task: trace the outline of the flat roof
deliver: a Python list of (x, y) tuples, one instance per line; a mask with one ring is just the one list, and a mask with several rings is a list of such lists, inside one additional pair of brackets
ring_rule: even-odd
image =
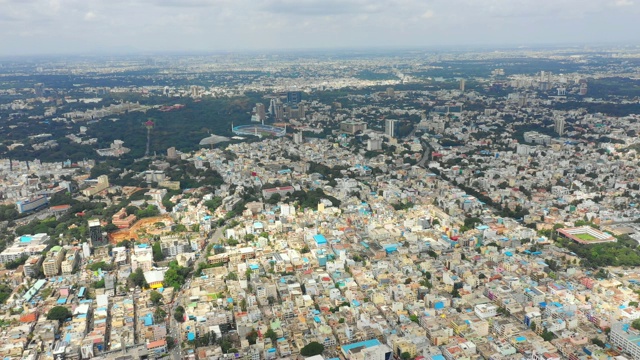
[(367, 348), (379, 345), (381, 345), (380, 341), (376, 339), (371, 339), (373, 340), (368, 340), (360, 342), (345, 345), (341, 346), (341, 350), (342, 349), (344, 353), (348, 353), (351, 350), (355, 348), (362, 347)]

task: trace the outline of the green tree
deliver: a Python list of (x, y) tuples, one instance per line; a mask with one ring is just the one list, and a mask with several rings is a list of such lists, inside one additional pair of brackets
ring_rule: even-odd
[(158, 305), (162, 302), (163, 298), (163, 295), (158, 292), (154, 290), (150, 292), (150, 300), (154, 305)]
[(104, 228), (105, 231), (109, 233), (112, 232), (117, 231), (119, 229), (115, 224), (111, 223), (108, 223)]
[(555, 337), (553, 333), (554, 332), (550, 332), (545, 328), (542, 333), (541, 336), (542, 337), (544, 341), (550, 341)]
[(4, 304), (11, 295), (13, 291), (13, 289), (7, 285), (5, 284), (0, 284), (0, 304)]
[(265, 333), (265, 337), (270, 338), (273, 344), (274, 343), (275, 343), (277, 339), (277, 335), (275, 331), (270, 327), (269, 328)]
[(185, 313), (185, 311), (184, 307), (178, 305), (174, 311), (174, 319), (179, 322), (181, 322), (181, 323), (185, 321), (184, 317)]
[(144, 288), (148, 287), (148, 285), (144, 276), (144, 272), (141, 268), (137, 268), (133, 273), (131, 273), (129, 277), (129, 281), (135, 286), (139, 286), (140, 288)]
[(161, 261), (165, 259), (165, 257), (162, 251), (161, 246), (159, 241), (155, 241), (152, 246), (153, 260), (157, 262)]
[(165, 287), (173, 287), (174, 289), (178, 289), (184, 284), (186, 279), (190, 272), (190, 269), (185, 267), (179, 266), (176, 261), (171, 261), (169, 264), (169, 269), (165, 273), (164, 281), (163, 283)]
[(301, 356), (309, 357), (317, 355), (321, 355), (324, 350), (324, 345), (321, 344), (317, 342), (313, 341), (308, 344), (301, 349), (300, 352)]
[(411, 354), (408, 352), (403, 352), (401, 355), (401, 359), (403, 360), (407, 360), (411, 359)]
[(167, 346), (169, 350), (172, 350), (176, 345), (176, 339), (170, 336), (167, 336), (166, 339)]
[(51, 308), (47, 314), (47, 319), (50, 320), (57, 320), (61, 322), (68, 318), (72, 315), (70, 311), (70, 310), (63, 306), (56, 306), (52, 308)]
[(591, 342), (595, 345), (599, 346), (599, 347), (603, 348), (605, 347), (605, 343), (601, 340), (595, 337), (591, 339)]
[(28, 255), (24, 255), (19, 258), (5, 263), (5, 269), (12, 270), (17, 269), (20, 265), (24, 265), (27, 260), (29, 256)]
[(159, 307), (157, 307), (154, 313), (154, 319), (156, 323), (162, 323), (164, 322), (167, 315), (166, 311)]
[(246, 335), (246, 338), (248, 341), (250, 345), (254, 345), (256, 343), (258, 336), (257, 330), (253, 329)]
[(233, 272), (229, 272), (227, 275), (226, 280), (238, 280), (238, 276), (237, 273)]

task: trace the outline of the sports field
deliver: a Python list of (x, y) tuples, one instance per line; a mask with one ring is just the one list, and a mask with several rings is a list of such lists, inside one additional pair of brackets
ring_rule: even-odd
[(584, 241), (589, 242), (598, 240), (597, 238), (587, 233), (581, 233), (572, 235), (579, 239)]

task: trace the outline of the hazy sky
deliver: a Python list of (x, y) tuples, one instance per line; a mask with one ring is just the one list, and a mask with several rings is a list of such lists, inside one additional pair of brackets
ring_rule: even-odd
[(640, 0), (0, 0), (0, 55), (7, 55), (123, 51), (217, 51), (221, 50), (356, 47), (401, 47), (455, 45), (523, 45), (569, 43), (638, 42), (640, 31)]

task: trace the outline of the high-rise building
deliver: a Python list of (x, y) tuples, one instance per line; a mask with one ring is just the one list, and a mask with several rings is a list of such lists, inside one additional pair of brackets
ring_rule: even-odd
[(460, 82), (460, 91), (465, 91), (466, 80), (465, 79), (461, 79)]
[(291, 91), (287, 92), (287, 103), (294, 104), (296, 104), (302, 101), (302, 92), (300, 91)]
[(35, 95), (39, 97), (43, 96), (44, 92), (44, 84), (42, 83), (37, 83), (35, 84), (34, 85), (34, 91)]
[(373, 151), (380, 150), (382, 147), (382, 140), (383, 139), (379, 138), (372, 139), (371, 138), (367, 140), (367, 151)]
[(107, 242), (103, 235), (101, 225), (99, 219), (89, 219), (88, 222), (90, 237), (91, 243), (93, 247), (103, 245)]
[(278, 100), (275, 104), (274, 113), (275, 119), (278, 120), (282, 120), (284, 117), (284, 105)]
[(560, 117), (559, 117), (554, 120), (555, 128), (555, 132), (560, 136), (562, 136), (564, 134), (565, 124), (565, 119)]
[(580, 86), (579, 93), (582, 97), (583, 96), (587, 94), (587, 90), (588, 88), (586, 80), (580, 80)]
[(395, 97), (395, 92), (393, 87), (390, 87), (386, 89), (386, 92), (387, 96), (392, 98)]
[(397, 120), (388, 119), (386, 120), (385, 121), (385, 135), (387, 135), (389, 137), (395, 137), (396, 133), (396, 124)]
[(175, 147), (171, 147), (167, 149), (167, 158), (170, 159), (176, 159), (177, 157), (177, 152)]
[(274, 115), (275, 115), (275, 110), (277, 102), (275, 98), (273, 98), (270, 100), (270, 104), (268, 110), (269, 114)]
[(303, 142), (303, 136), (302, 132), (296, 132), (298, 133), (294, 133), (293, 137), (295, 145), (296, 144), (302, 144)]
[(263, 103), (256, 103), (256, 108), (255, 106), (256, 114), (260, 122), (264, 121), (266, 119), (265, 106)]

